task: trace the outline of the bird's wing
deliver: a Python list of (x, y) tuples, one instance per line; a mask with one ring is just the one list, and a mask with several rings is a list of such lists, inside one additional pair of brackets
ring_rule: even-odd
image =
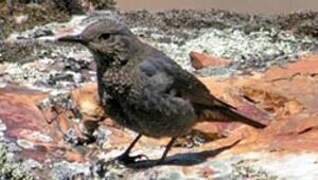
[(179, 95), (184, 98), (187, 99), (193, 104), (201, 106), (205, 106), (209, 108), (218, 107), (222, 107), (226, 108), (237, 109), (236, 108), (220, 100), (213, 96), (203, 83), (200, 81), (193, 75), (180, 67), (178, 64), (162, 53), (158, 53), (150, 56), (144, 59), (140, 65), (140, 69), (148, 76), (150, 77), (154, 76), (158, 76), (158, 74), (165, 74), (165, 78), (172, 79), (172, 81), (167, 81), (170, 87), (168, 88), (175, 90), (177, 95)]
[[(165, 92), (173, 92), (174, 95), (183, 99), (190, 101), (196, 112), (199, 118), (209, 118), (213, 121), (236, 121), (244, 123), (257, 128), (263, 128), (267, 126), (243, 115), (236, 111), (236, 108), (214, 97), (202, 82), (198, 80), (195, 76), (183, 69), (176, 63), (168, 57), (161, 53), (162, 54), (153, 55), (143, 60), (143, 61), (140, 65), (140, 69), (148, 76), (153, 80), (151, 84), (160, 84), (161, 87), (164, 87)], [(154, 88), (160, 87), (155, 85)]]

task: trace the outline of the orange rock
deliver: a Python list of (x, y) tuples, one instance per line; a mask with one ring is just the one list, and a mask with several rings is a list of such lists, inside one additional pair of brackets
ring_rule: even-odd
[(279, 67), (275, 67), (267, 71), (264, 75), (266, 80), (275, 81), (290, 79), (291, 79), (297, 76), (306, 75), (317, 75), (318, 73), (318, 59), (317, 55), (309, 55), (301, 58), (295, 63), (289, 64), (284, 68)]
[(72, 98), (75, 102), (82, 115), (84, 115), (84, 119), (94, 120), (98, 121), (101, 118), (105, 117), (105, 114), (102, 107), (99, 103), (98, 100), (97, 87), (95, 83), (90, 83), (72, 92)]
[(30, 142), (31, 142), (34, 148), (30, 149), (22, 149), (21, 153), (19, 153), (19, 157), (28, 159), (31, 158), (35, 159), (39, 161), (45, 161), (47, 158), (47, 154), (49, 154), (56, 151), (56, 147), (58, 147), (61, 145), (55, 143), (60, 141), (63, 136), (60, 135), (62, 134), (56, 126), (55, 127), (56, 123), (48, 124), (46, 118), (43, 113), (37, 106), (39, 102), (47, 97), (47, 94), (25, 88), (21, 88), (9, 86), (0, 89), (0, 118), (2, 122), (6, 125), (5, 137), (9, 138), (11, 141), (15, 141), (19, 139), (25, 139)]
[(58, 123), (59, 127), (64, 134), (67, 133), (67, 132), (70, 127), (70, 125), (67, 119), (64, 114), (60, 114), (62, 115), (59, 115), (57, 121), (58, 119)]
[(6, 135), (12, 138), (24, 138), (20, 136), (20, 130), (27, 129), (36, 131), (45, 132), (45, 127), (47, 127), (45, 118), (34, 102), (35, 98), (37, 101), (40, 96), (43, 100), (44, 98), (43, 93), (38, 93), (30, 91), (16, 90), (10, 89), (10, 91), (5, 88), (0, 89), (0, 118), (6, 125), (8, 130), (6, 133)]
[[(284, 68), (274, 68), (255, 78), (252, 76), (245, 76), (242, 78), (234, 78), (217, 83), (222, 85), (210, 85), (210, 82), (207, 83), (209, 88), (216, 92), (218, 97), (228, 97), (227, 102), (236, 102), (234, 106), (241, 107), (239, 101), (230, 98), (240, 99), (238, 96), (217, 94), (221, 91), (231, 95), (233, 91), (239, 92), (240, 96), (254, 104), (254, 106), (267, 111), (270, 122), (267, 128), (263, 130), (256, 130), (249, 128), (236, 128), (231, 130), (227, 137), (212, 143), (207, 147), (214, 147), (218, 144), (227, 144), (231, 139), (233, 141), (241, 136), (242, 138), (239, 144), (232, 148), (229, 152), (236, 153), (240, 153), (253, 151), (282, 152), (286, 153), (303, 152), (318, 152), (318, 143), (315, 139), (318, 135), (318, 116), (317, 112), (318, 106), (318, 75), (318, 63), (318, 56), (309, 56), (302, 58), (299, 62), (288, 65)], [(251, 116), (250, 111), (245, 111), (243, 107), (241, 110)], [(207, 79), (203, 79), (204, 83)]]
[(209, 66), (220, 67), (224, 67), (230, 64), (231, 62), (228, 60), (223, 59), (211, 56), (204, 53), (200, 53), (192, 51), (190, 54), (191, 61), (192, 65), (195, 69), (201, 69)]
[[(67, 110), (60, 111), (56, 121), (52, 121), (48, 124), (47, 118), (56, 117), (47, 109), (39, 109), (38, 104), (47, 97), (48, 94), (24, 88), (20, 88), (15, 86), (8, 86), (4, 88), (0, 88), (0, 117), (1, 121), (6, 127), (6, 131), (4, 131), (4, 135), (12, 141), (16, 141), (20, 139), (26, 140), (32, 144), (33, 148), (31, 149), (24, 149), (19, 153), (19, 157), (28, 159), (32, 158), (42, 162), (50, 158), (56, 159), (56, 157), (60, 157), (63, 152), (69, 149), (69, 145), (63, 139), (65, 134), (70, 127), (74, 127), (81, 138), (81, 137), (76, 124), (66, 117)], [(71, 154), (69, 159), (78, 161), (79, 157), (75, 154)]]
[(65, 157), (68, 161), (73, 162), (77, 162), (79, 163), (84, 162), (83, 156), (78, 152), (74, 151), (67, 151), (65, 155)]

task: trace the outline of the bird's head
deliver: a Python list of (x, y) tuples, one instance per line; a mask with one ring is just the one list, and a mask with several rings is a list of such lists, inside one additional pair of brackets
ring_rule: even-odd
[(66, 42), (77, 43), (81, 44), (85, 46), (96, 56), (98, 60), (105, 61), (113, 61), (108, 63), (120, 63), (127, 60), (130, 55), (135, 52), (139, 42), (137, 38), (129, 29), (124, 23), (118, 20), (114, 19), (102, 19), (88, 25), (80, 34), (74, 35), (68, 35), (58, 38), (58, 41)]

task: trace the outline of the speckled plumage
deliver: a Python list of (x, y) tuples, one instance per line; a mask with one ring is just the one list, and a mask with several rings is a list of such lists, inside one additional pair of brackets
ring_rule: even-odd
[[(88, 26), (79, 36), (60, 38), (64, 41), (77, 41), (88, 47), (94, 56), (97, 66), (98, 88), (100, 99), (108, 115), (119, 124), (125, 127), (144, 135), (157, 138), (162, 137), (173, 137), (173, 139), (188, 132), (194, 124), (202, 120), (221, 121), (239, 121), (261, 129), (265, 126), (235, 112), (235, 108), (215, 98), (204, 85), (192, 74), (184, 70), (175, 62), (163, 53), (156, 49), (142, 42), (120, 21), (112, 19), (105, 19), (94, 23)], [(170, 147), (168, 147), (162, 159), (163, 159)], [(126, 153), (130, 151), (130, 147)]]

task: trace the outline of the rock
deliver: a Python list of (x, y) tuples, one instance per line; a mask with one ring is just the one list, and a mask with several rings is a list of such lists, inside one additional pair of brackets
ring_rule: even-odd
[(27, 21), (28, 19), (28, 15), (22, 15), (18, 16), (15, 16), (14, 19), (16, 24), (21, 24)]
[[(221, 80), (215, 77), (201, 78), (202, 82), (219, 98), (233, 105), (243, 114), (268, 124), (267, 129), (259, 130), (237, 123), (215, 123), (207, 122), (198, 124), (191, 133), (179, 139), (168, 156), (167, 163), (175, 166), (160, 166), (141, 171), (132, 171), (124, 167), (117, 166), (109, 161), (121, 153), (135, 137), (136, 133), (121, 128), (109, 119), (105, 119), (103, 111), (98, 102), (96, 84), (92, 83), (84, 84), (79, 88), (67, 94), (51, 93), (50, 98), (46, 99), (49, 94), (14, 86), (5, 87), (0, 90), (0, 114), (1, 122), (5, 125), (3, 129), (5, 141), (9, 141), (8, 146), (17, 145), (21, 149), (9, 153), (19, 153), (19, 158), (27, 160), (34, 159), (40, 164), (42, 174), (31, 168), (32, 173), (38, 177), (45, 177), (45, 174), (49, 173), (58, 177), (80, 177), (90, 178), (95, 177), (104, 178), (109, 177), (137, 179), (141, 177), (152, 178), (180, 178), (191, 177), (195, 179), (205, 178), (220, 179), (232, 179), (252, 177), (258, 179), (269, 179), (309, 177), (317, 176), (311, 170), (317, 167), (314, 160), (308, 161), (308, 157), (318, 158), (318, 144), (316, 143), (318, 126), (316, 108), (318, 104), (317, 100), (318, 68), (309, 66), (317, 61), (318, 56), (303, 57), (297, 62), (280, 69), (274, 68), (264, 73), (233, 77)], [(159, 158), (170, 138), (165, 138), (160, 140), (143, 137), (134, 149), (133, 154), (143, 153), (152, 158)], [(304, 160), (301, 173), (297, 173), (298, 163), (294, 158), (300, 154), (299, 158)], [(289, 173), (283, 173), (277, 166), (289, 164)], [(88, 139), (82, 132), (81, 125), (87, 126), (90, 135)], [(93, 163), (94, 159), (104, 160), (103, 167)], [(36, 104), (45, 101), (41, 108)], [(59, 173), (65, 167), (67, 171)], [(65, 159), (69, 163), (62, 163)]]
[(77, 89), (72, 92), (72, 97), (77, 106), (78, 106), (79, 110), (84, 117), (85, 118), (90, 119), (96, 119), (101, 118), (105, 116), (103, 109), (103, 107), (101, 107), (99, 101), (98, 103), (97, 87), (95, 83), (88, 83), (84, 85), (83, 86), (83, 87)]
[(103, 120), (107, 117), (106, 116), (104, 112), (103, 107), (101, 107), (98, 101), (97, 88), (96, 84), (90, 83), (72, 92), (72, 98), (76, 104), (81, 115), (82, 123), (84, 129), (83, 131), (88, 134), (92, 135), (99, 125), (99, 121)]
[[(125, 150), (136, 134), (115, 124), (111, 119), (106, 117), (98, 102), (94, 62), (88, 51), (80, 46), (76, 47), (51, 43), (55, 39), (51, 35), (58, 36), (68, 32), (76, 33), (89, 23), (112, 13), (95, 12), (88, 16), (77, 16), (67, 23), (53, 23), (42, 25), (21, 33), (14, 33), (9, 39), (11, 44), (0, 43), (0, 84), (0, 144), (6, 147), (7, 152), (0, 150), (0, 164), (4, 153), (12, 163), (20, 161), (31, 167), (26, 169), (28, 173), (42, 180), (51, 174), (56, 179), (112, 179), (116, 178), (137, 179), (182, 179), (186, 178), (199, 179), (315, 179), (318, 159), (317, 136), (318, 126), (317, 121), (318, 57), (313, 55), (297, 59), (290, 58), (312, 51), (317, 45), (314, 37), (297, 36), (288, 28), (283, 31), (269, 19), (249, 16), (211, 11), (199, 13), (191, 10), (152, 14), (146, 12), (128, 13), (124, 15), (133, 31), (146, 42), (154, 45), (165, 52), (185, 68), (192, 71), (187, 52), (191, 50), (215, 55), (214, 67), (202, 69), (203, 75), (216, 75), (200, 79), (215, 96), (236, 107), (238, 111), (268, 125), (267, 129), (259, 130), (237, 123), (214, 123), (208, 122), (197, 124), (190, 133), (180, 138), (169, 153), (166, 165), (136, 171), (119, 165), (110, 161)], [(133, 155), (143, 153), (152, 159), (160, 157), (169, 138), (157, 139), (143, 137), (133, 150)], [(219, 64), (220, 57), (231, 60), (231, 64)], [(193, 53), (195, 58), (211, 58), (206, 54)], [(220, 74), (238, 73), (241, 69), (241, 75), (219, 77)], [(251, 21), (255, 23), (251, 29), (245, 29)], [(106, 162), (102, 168), (97, 162)], [(278, 64), (286, 67), (272, 67)]]
[(210, 55), (208, 55), (204, 53), (200, 53), (193, 51), (190, 54), (191, 63), (194, 68), (198, 70), (199, 69), (205, 68), (211, 66), (215, 68), (218, 68), (227, 66), (231, 63), (230, 61), (219, 58), (214, 57)]
[(65, 157), (68, 162), (77, 162), (79, 163), (84, 162), (83, 157), (79, 152), (73, 151), (67, 151)]
[[(316, 89), (318, 80), (315, 75), (318, 71), (316, 66), (309, 67), (317, 61), (318, 57), (316, 56), (312, 56), (304, 58), (297, 63), (291, 64), (284, 68), (269, 70), (261, 77), (249, 80), (245, 79), (232, 81), (231, 86), (235, 86), (236, 82), (243, 85), (242, 93), (250, 102), (254, 103), (258, 106), (271, 114), (271, 121), (269, 127), (259, 134), (257, 138), (251, 136), (249, 137), (251, 145), (255, 148), (265, 149), (278, 151), (282, 150), (293, 151), (315, 151), (317, 150), (316, 142), (310, 140), (315, 137), (316, 128), (318, 124), (313, 120), (318, 117), (315, 110), (318, 104), (316, 99), (317, 93)], [(250, 151), (251, 147), (245, 145), (244, 149)], [(237, 148), (240, 146), (236, 146), (233, 150)], [(306, 97), (302, 95), (306, 93)], [(303, 67), (308, 67), (307, 70)], [(277, 72), (283, 72), (278, 74)]]

